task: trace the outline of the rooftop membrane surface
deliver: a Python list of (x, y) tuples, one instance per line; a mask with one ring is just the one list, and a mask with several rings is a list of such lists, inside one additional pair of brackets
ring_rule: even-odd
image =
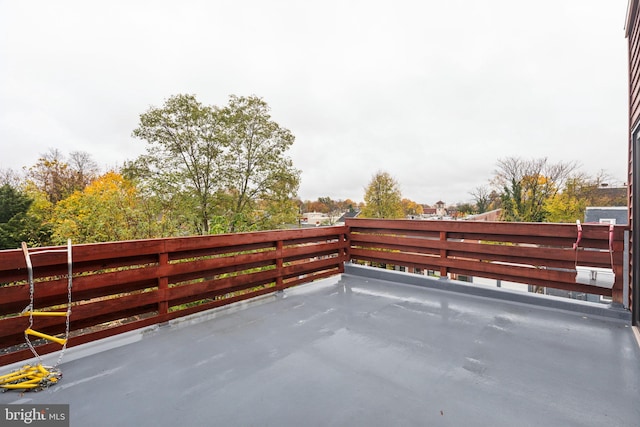
[(389, 275), (398, 281), (382, 280), (363, 276), (354, 271), (268, 297), (93, 344), (69, 349), (61, 366), (64, 376), (60, 383), (37, 393), (0, 392), (0, 404), (69, 404), (71, 426), (569, 426), (640, 426), (640, 350), (628, 322), (597, 315), (437, 289), (403, 283), (406, 274)]

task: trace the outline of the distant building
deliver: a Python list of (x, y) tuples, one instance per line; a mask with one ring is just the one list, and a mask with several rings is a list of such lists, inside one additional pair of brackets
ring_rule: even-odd
[(439, 220), (446, 219), (444, 220), (456, 219), (458, 212), (454, 209), (447, 209), (445, 203), (441, 200), (435, 203), (435, 207), (431, 208), (426, 205), (422, 205), (423, 207), (423, 213), (418, 217), (409, 219), (435, 220)]
[(331, 221), (331, 217), (324, 213), (318, 212), (307, 212), (302, 214), (301, 225), (306, 226), (313, 226), (328, 225)]
[(435, 216), (436, 214), (436, 208), (427, 207), (429, 206), (427, 205), (422, 205), (423, 207), (423, 216)]

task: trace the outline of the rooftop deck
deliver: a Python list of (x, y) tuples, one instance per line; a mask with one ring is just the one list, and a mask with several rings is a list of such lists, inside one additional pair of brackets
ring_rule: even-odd
[[(60, 384), (37, 393), (0, 392), (0, 403), (70, 404), (71, 425), (111, 426), (116, 425), (402, 425), (461, 426), (465, 425), (520, 426), (636, 426), (640, 424), (640, 351), (628, 320), (620, 320), (620, 311), (580, 302), (491, 290), (444, 280), (348, 265), (345, 273), (271, 295), (217, 309), (69, 349), (61, 367), (65, 376)], [(436, 288), (448, 281), (446, 290)]]

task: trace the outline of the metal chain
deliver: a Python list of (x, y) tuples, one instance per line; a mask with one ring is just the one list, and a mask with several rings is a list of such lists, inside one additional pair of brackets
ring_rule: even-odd
[[(61, 362), (65, 352), (69, 336), (72, 299), (72, 249), (71, 240), (68, 238), (66, 251), (68, 268), (67, 277), (67, 306), (65, 324), (65, 335), (64, 342), (55, 366), (43, 366), (41, 358), (34, 347), (29, 337), (29, 332), (38, 336), (47, 337), (47, 334), (36, 333), (32, 329), (33, 325), (35, 284), (34, 283), (33, 266), (31, 262), (31, 255), (25, 242), (21, 244), (28, 272), (29, 292), (29, 305), (21, 312), (23, 316), (27, 310), (29, 314), (29, 326), (25, 331), (25, 340), (30, 350), (39, 362), (36, 366), (26, 365), (22, 368), (9, 374), (0, 377), (0, 386), (3, 392), (9, 389), (21, 389), (38, 391), (57, 383), (62, 377), (62, 373), (57, 367)], [(64, 250), (45, 250), (33, 252), (33, 254), (49, 252), (64, 252)]]
[(67, 262), (68, 266), (67, 283), (67, 291), (68, 297), (67, 310), (65, 324), (65, 341), (63, 346), (61, 350), (57, 361), (53, 368), (58, 366), (61, 362), (63, 357), (66, 350), (68, 339), (69, 339), (70, 321), (72, 298), (72, 250), (71, 239), (68, 239), (67, 246)]
[[(22, 249), (24, 253), (26, 265), (27, 265), (29, 286), (30, 290), (30, 300), (29, 305), (22, 311), (28, 310), (29, 314), (29, 325), (28, 329), (32, 329), (33, 325), (34, 294), (34, 289), (33, 268), (27, 246), (25, 242), (22, 242)], [(31, 342), (28, 335), (25, 330), (24, 336), (27, 344), (29, 348), (34, 355), (38, 360), (41, 364), (42, 361), (39, 354), (37, 352)]]
[[(67, 263), (68, 267), (67, 278), (67, 309), (65, 323), (65, 341), (59, 355), (58, 359), (53, 368), (57, 367), (61, 362), (66, 350), (70, 329), (70, 320), (72, 300), (72, 248), (71, 239), (67, 240)], [(33, 274), (33, 268), (26, 243), (22, 242), (22, 248), (25, 256), (25, 260), (27, 265), (30, 294), (30, 300), (29, 304), (22, 312), (29, 311), (29, 329), (33, 328), (34, 294), (35, 289)], [(42, 361), (41, 357), (36, 351), (27, 333), (25, 331), (25, 339), (28, 346), (41, 365)]]

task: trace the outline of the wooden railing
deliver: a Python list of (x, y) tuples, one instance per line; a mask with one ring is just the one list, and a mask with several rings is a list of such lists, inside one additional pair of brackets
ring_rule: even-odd
[[(80, 245), (73, 246), (73, 267), (72, 308), (69, 347), (238, 301), (269, 293), (343, 272), (347, 249), (346, 226), (298, 230), (290, 230), (196, 237), (146, 240)], [(28, 325), (28, 317), (18, 315), (30, 301), (25, 259), (22, 250), (0, 251), (0, 366), (32, 357), (31, 351), (25, 347), (24, 332)], [(34, 306), (36, 310), (66, 311), (67, 295), (67, 253), (42, 253), (31, 257), (34, 269)], [(33, 328), (45, 334), (61, 336), (65, 330), (65, 317), (37, 317)], [(61, 349), (59, 344), (43, 340), (37, 344), (37, 352), (44, 354)]]
[[(614, 226), (612, 243), (615, 285), (610, 289), (576, 283), (576, 254), (580, 265), (611, 268), (609, 229), (606, 225), (584, 225), (578, 252), (572, 248), (577, 239), (577, 226), (568, 224), (535, 224), (488, 222), (349, 219), (344, 226), (196, 237), (161, 239), (78, 245), (73, 245), (73, 284), (69, 347), (283, 289), (343, 272), (345, 261), (374, 263), (438, 271), (441, 276), (467, 275), (609, 296), (616, 302), (622, 302), (624, 294), (624, 226)], [(24, 333), (29, 319), (19, 314), (29, 302), (29, 290), (24, 253), (19, 250), (0, 251), (0, 366), (32, 357), (31, 351), (24, 346)], [(45, 253), (32, 256), (35, 279), (35, 310), (66, 311), (67, 295), (67, 262), (65, 253)], [(37, 317), (33, 328), (45, 334), (60, 337), (65, 331), (65, 317)], [(43, 340), (36, 343), (38, 352), (44, 354), (61, 349), (59, 344)]]
[[(615, 226), (611, 241), (609, 225), (583, 224), (581, 237), (577, 251), (573, 249), (578, 237), (577, 226), (570, 224), (451, 221), (401, 221), (361, 219), (350, 219), (345, 223), (349, 228), (350, 249), (349, 256), (351, 260), (404, 266), (412, 269), (417, 268), (438, 271), (440, 276), (459, 275), (488, 278), (545, 287), (609, 296), (617, 303), (623, 303), (624, 289), (624, 236), (625, 226)], [(576, 283), (576, 265), (606, 269), (612, 269), (612, 254), (615, 282), (612, 289)]]

